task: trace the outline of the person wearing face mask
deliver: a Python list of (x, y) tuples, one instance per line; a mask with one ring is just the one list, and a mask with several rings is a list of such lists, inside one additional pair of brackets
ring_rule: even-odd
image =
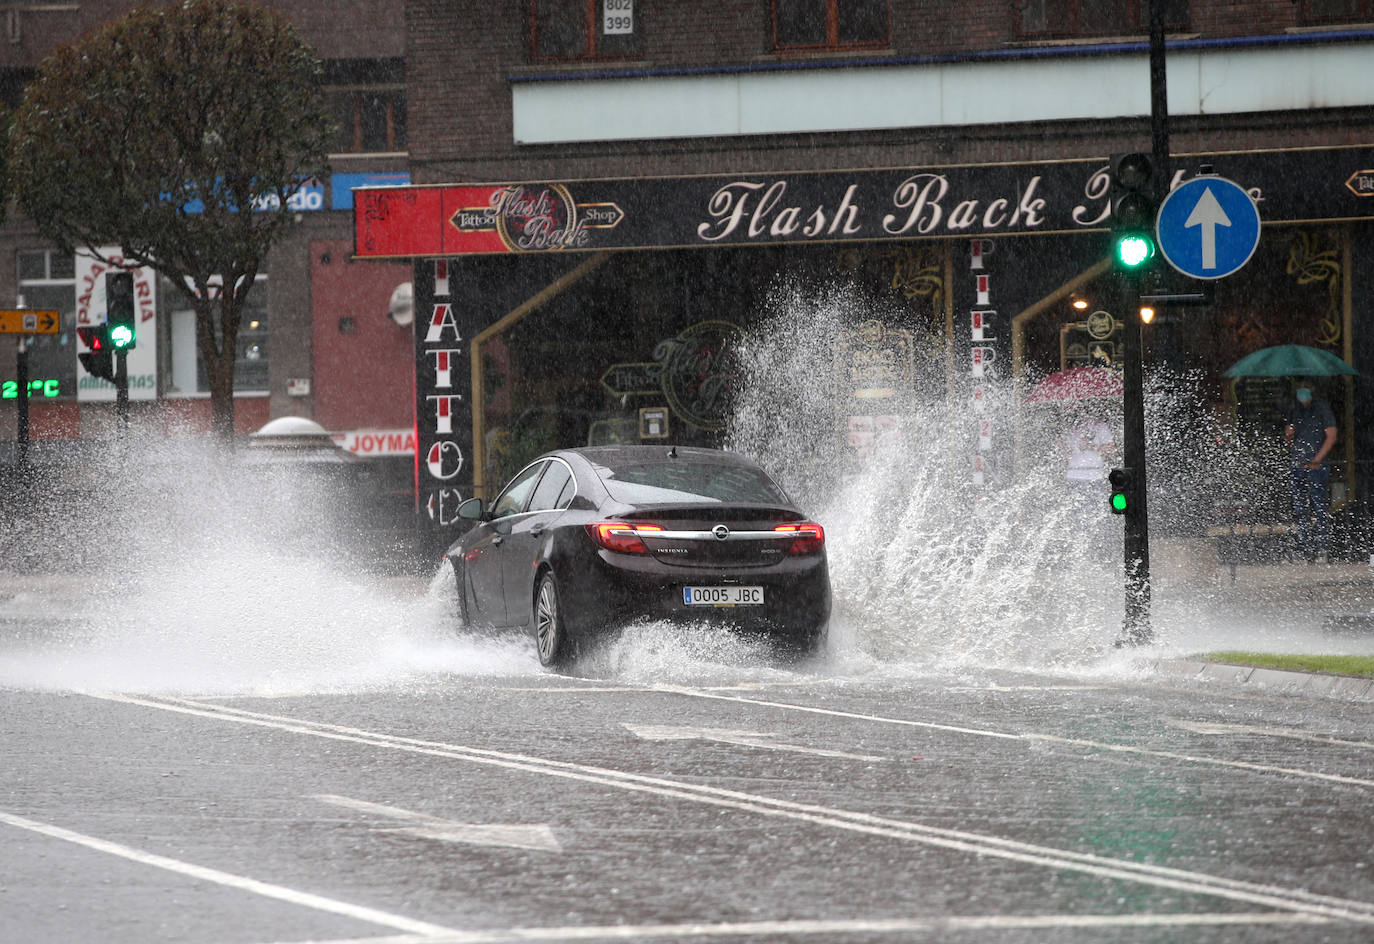
[(1310, 386), (1302, 384), (1295, 391), (1296, 405), (1290, 410), (1284, 432), (1285, 440), (1289, 445), (1291, 462), (1290, 479), (1295, 522), (1298, 530), (1298, 549), (1310, 561), (1325, 562), (1330, 533), (1329, 498), (1330, 472), (1326, 460), (1337, 439), (1337, 427), (1333, 412), (1324, 401), (1314, 398)]

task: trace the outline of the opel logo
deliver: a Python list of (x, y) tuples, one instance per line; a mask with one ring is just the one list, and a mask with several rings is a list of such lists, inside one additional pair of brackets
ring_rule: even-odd
[(722, 524), (718, 524), (712, 529), (712, 533), (717, 540), (725, 541), (729, 537), (730, 533), (729, 528)]

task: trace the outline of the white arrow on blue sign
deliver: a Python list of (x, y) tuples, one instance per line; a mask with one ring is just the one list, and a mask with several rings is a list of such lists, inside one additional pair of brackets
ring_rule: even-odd
[(1200, 176), (1185, 182), (1171, 192), (1160, 205), (1156, 221), (1156, 234), (1159, 247), (1170, 265), (1183, 274), (1197, 279), (1214, 280), (1233, 274), (1249, 261), (1258, 245), (1260, 234), (1260, 219), (1258, 207), (1245, 189), (1228, 179), (1215, 176)]

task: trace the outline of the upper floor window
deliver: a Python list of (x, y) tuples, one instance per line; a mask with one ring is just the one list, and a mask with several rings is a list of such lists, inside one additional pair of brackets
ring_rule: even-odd
[(642, 53), (642, 31), (635, 0), (531, 0), (531, 33), (533, 58), (540, 60), (558, 60), (635, 57)]
[(1374, 18), (1373, 3), (1369, 0), (1304, 0), (1302, 7), (1303, 21), (1309, 24), (1366, 22)]
[(397, 152), (406, 150), (406, 106), (403, 65), (399, 60), (337, 60), (326, 63), (325, 98), (336, 125), (335, 138), (331, 145), (331, 153), (364, 153)]
[[(1022, 36), (1041, 37), (1097, 37), (1135, 34), (1148, 31), (1149, 0), (1031, 0), (1017, 0), (1016, 7), (1019, 11), (1019, 29)], [(1165, 29), (1176, 30), (1187, 28), (1189, 16), (1188, 0), (1155, 0), (1164, 4)]]
[(821, 49), (886, 45), (889, 38), (889, 19), (888, 0), (772, 0), (774, 39), (775, 47), (780, 49), (801, 48)]

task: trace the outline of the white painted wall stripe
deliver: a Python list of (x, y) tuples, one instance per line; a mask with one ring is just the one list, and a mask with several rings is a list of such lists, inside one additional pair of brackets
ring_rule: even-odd
[[(1052, 121), (1104, 120), (1146, 116), (1151, 112), (1148, 57), (1144, 52), (1113, 55), (688, 75), (613, 77), (511, 83), (514, 139), (519, 144), (831, 132)], [(1168, 56), (1168, 109), (1173, 117), (1374, 105), (1374, 76), (1368, 43), (1346, 42), (1315, 45), (1172, 50)]]

